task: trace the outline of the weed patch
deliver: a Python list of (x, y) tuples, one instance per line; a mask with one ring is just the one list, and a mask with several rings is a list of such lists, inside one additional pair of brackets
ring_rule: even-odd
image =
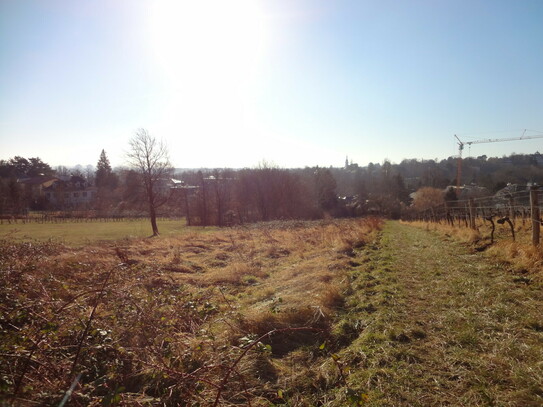
[[(267, 406), (277, 404), (305, 405), (322, 403), (337, 382), (329, 377), (322, 366), (331, 357), (318, 349), (324, 341), (332, 342), (334, 327), (346, 307), (345, 299), (350, 289), (348, 273), (361, 250), (356, 242), (374, 239), (381, 222), (363, 219), (319, 222), (278, 222), (229, 229), (161, 236), (156, 239), (134, 238), (76, 246), (51, 242), (0, 240), (0, 395), (2, 402), (18, 405), (58, 405), (71, 385), (70, 405), (240, 405)], [(337, 251), (347, 243), (355, 254)], [(339, 335), (355, 335), (346, 328)]]

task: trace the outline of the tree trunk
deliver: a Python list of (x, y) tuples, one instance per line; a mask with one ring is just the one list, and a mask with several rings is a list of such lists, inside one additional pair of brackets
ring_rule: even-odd
[(207, 202), (206, 191), (205, 180), (203, 174), (200, 174), (201, 178), (201, 182), (202, 188), (201, 187), (202, 207), (202, 213), (201, 215), (202, 217), (201, 222), (203, 227), (208, 226)]
[(156, 204), (154, 192), (152, 183), (149, 183), (147, 187), (147, 191), (149, 207), (149, 213), (152, 229), (152, 236), (157, 236), (160, 234), (159, 233), (156, 220)]
[(156, 211), (153, 205), (151, 203), (150, 205), (149, 212), (150, 216), (151, 226), (152, 226), (153, 236), (158, 236), (159, 234), (156, 218)]
[(186, 216), (187, 226), (191, 226), (191, 222), (189, 204), (187, 188), (186, 190), (185, 188), (184, 193), (185, 202)]

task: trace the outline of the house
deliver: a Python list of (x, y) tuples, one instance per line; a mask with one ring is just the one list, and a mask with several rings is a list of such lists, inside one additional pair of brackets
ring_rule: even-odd
[(83, 177), (71, 175), (73, 176), (62, 176), (48, 186), (43, 189), (44, 195), (50, 205), (64, 209), (86, 207), (90, 205), (94, 202), (98, 188), (91, 186)]
[(480, 198), (487, 197), (491, 195), (490, 191), (486, 187), (482, 187), (474, 184), (464, 185), (459, 187), (452, 185), (447, 186), (443, 191), (444, 194), (446, 194), (451, 190), (457, 192), (457, 200), (467, 200), (471, 198)]
[(50, 176), (40, 175), (38, 176), (18, 179), (17, 183), (23, 187), (26, 204), (30, 208), (39, 210), (44, 209), (47, 205), (45, 194), (45, 190), (58, 181), (58, 177)]
[(179, 189), (183, 189), (185, 185), (184, 181), (172, 178), (162, 178), (155, 180), (154, 184), (155, 192), (163, 196), (167, 196), (171, 194), (174, 190)]
[(25, 178), (18, 179), (17, 182), (23, 186), (26, 190), (29, 195), (32, 199), (37, 199), (43, 196), (45, 189), (49, 187), (57, 181), (58, 181), (58, 177), (40, 175), (35, 177)]

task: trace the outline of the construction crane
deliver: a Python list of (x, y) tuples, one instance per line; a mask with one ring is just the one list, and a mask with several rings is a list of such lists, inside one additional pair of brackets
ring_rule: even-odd
[(457, 195), (460, 191), (461, 182), (462, 164), (462, 152), (465, 145), (471, 146), (473, 144), (487, 143), (500, 142), (510, 141), (525, 140), (532, 139), (543, 138), (543, 135), (539, 135), (527, 136), (525, 134), (527, 130), (524, 130), (523, 135), (519, 137), (506, 138), (498, 139), (483, 139), (471, 141), (464, 142), (456, 135), (454, 135), (458, 142), (459, 149), (457, 169)]

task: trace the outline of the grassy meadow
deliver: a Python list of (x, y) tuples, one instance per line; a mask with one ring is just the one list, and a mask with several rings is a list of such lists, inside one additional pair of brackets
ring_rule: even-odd
[[(6, 223), (0, 224), (0, 239), (9, 239), (18, 241), (31, 240), (46, 241), (51, 240), (72, 245), (78, 245), (107, 240), (131, 239), (149, 237), (152, 233), (149, 219), (138, 219), (109, 222), (101, 222), (97, 221), (87, 222), (81, 222), (69, 221), (61, 223), (42, 223), (30, 222)], [(185, 220), (158, 220), (159, 232), (165, 237), (178, 235), (187, 231)], [(190, 227), (191, 230), (198, 229)], [(212, 231), (213, 228), (206, 228)]]

